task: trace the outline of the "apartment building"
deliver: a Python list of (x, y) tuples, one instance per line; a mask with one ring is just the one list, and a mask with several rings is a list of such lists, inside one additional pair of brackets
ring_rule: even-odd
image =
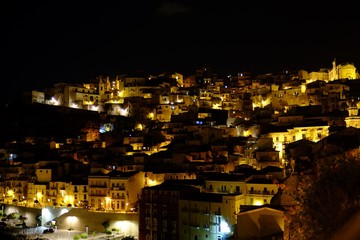
[(89, 175), (88, 180), (88, 196), (89, 205), (92, 209), (104, 211), (120, 211), (124, 212), (131, 211), (135, 211), (137, 207), (141, 191), (145, 184), (145, 180), (144, 173), (136, 171), (128, 172), (120, 172), (115, 170), (108, 173), (97, 172)]
[(174, 183), (176, 184), (162, 184), (150, 187), (146, 187), (142, 189), (140, 205), (140, 216), (144, 216), (139, 219), (139, 240), (168, 240), (166, 239), (183, 240), (182, 236), (179, 231), (180, 230), (179, 213), (179, 202), (182, 195), (192, 195), (200, 191), (200, 189), (194, 186), (188, 186)]

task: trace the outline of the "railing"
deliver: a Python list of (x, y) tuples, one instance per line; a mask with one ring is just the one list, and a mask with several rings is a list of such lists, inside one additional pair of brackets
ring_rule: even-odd
[(98, 196), (105, 197), (106, 195), (106, 193), (95, 193), (93, 194), (89, 194), (89, 196)]
[(105, 185), (99, 185), (101, 184), (97, 185), (90, 185), (91, 188), (107, 188), (107, 187), (106, 183)]
[(124, 199), (127, 197), (123, 196), (112, 196), (112, 199)]
[(273, 195), (275, 194), (273, 190), (271, 191), (267, 191), (255, 190), (251, 190), (247, 193), (249, 194), (253, 194), (266, 195)]

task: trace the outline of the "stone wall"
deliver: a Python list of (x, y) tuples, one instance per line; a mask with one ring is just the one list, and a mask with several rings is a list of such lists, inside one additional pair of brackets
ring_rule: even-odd
[(18, 206), (8, 205), (5, 204), (3, 209), (6, 214), (17, 213), (26, 218), (25, 222), (27, 227), (33, 227), (37, 226), (36, 216), (41, 216), (41, 226), (50, 226), (46, 224), (54, 220), (58, 229), (70, 229), (85, 232), (87, 229), (89, 233), (96, 231), (97, 232), (104, 232), (105, 230), (103, 224), (106, 220), (109, 224), (108, 230), (117, 229), (118, 233), (138, 237), (139, 225), (139, 213), (113, 213), (89, 211), (84, 209), (61, 207), (54, 207), (34, 208)]
[[(69, 211), (51, 220), (55, 220), (57, 225), (59, 229), (71, 229), (86, 232), (86, 227), (88, 230), (88, 232), (104, 232), (105, 230), (102, 224), (107, 221), (109, 222), (109, 226), (108, 230), (114, 229), (118, 229), (119, 232), (126, 235), (138, 236), (139, 222), (139, 213), (117, 213), (97, 212), (85, 210), (86, 209), (71, 208)], [(52, 211), (50, 206), (49, 212)]]
[(6, 215), (8, 215), (14, 213), (19, 213), (21, 216), (27, 218), (23, 221), (25, 222), (27, 227), (35, 227), (37, 226), (37, 222), (36, 217), (42, 215), (42, 209), (38, 208), (32, 208), (19, 206), (15, 206), (5, 204), (1, 206), (5, 207), (3, 209)]

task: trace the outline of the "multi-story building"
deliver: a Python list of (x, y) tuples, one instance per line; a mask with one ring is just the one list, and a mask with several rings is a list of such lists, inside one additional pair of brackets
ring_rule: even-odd
[(198, 239), (227, 239), (227, 237), (234, 236), (236, 221), (236, 215), (239, 211), (240, 205), (244, 203), (244, 196), (240, 194), (230, 194), (208, 193), (192, 193), (194, 194), (181, 195), (179, 202), (179, 239), (185, 240)]
[(206, 180), (205, 181), (205, 186), (204, 191), (209, 193), (230, 194), (244, 194), (246, 191), (245, 181), (245, 177), (244, 175), (217, 173), (210, 173), (205, 175)]
[(27, 187), (27, 200), (30, 205), (32, 204), (35, 206), (41, 206), (47, 203), (47, 198), (48, 183), (30, 182), (28, 182)]
[(16, 178), (5, 179), (3, 187), (2, 185), (2, 189), (3, 188), (0, 192), (4, 194), (5, 198), (5, 202), (10, 203), (17, 203), (22, 202), (26, 200), (27, 193), (27, 189), (28, 177), (26, 176), (20, 176)]
[(324, 124), (314, 123), (312, 124), (306, 124), (295, 126), (288, 125), (278, 126), (274, 128), (274, 129), (263, 135), (265, 137), (269, 137), (273, 139), (274, 146), (275, 150), (279, 152), (279, 158), (281, 162), (283, 159), (285, 144), (300, 140), (305, 139), (316, 142), (328, 136), (329, 134), (329, 126)]
[(124, 212), (129, 211), (135, 211), (138, 206), (137, 206), (140, 195), (141, 189), (144, 187), (145, 183), (144, 173), (136, 171), (128, 172), (110, 171), (112, 172), (106, 173), (99, 172), (89, 175), (88, 180), (88, 187), (89, 205), (93, 209), (103, 210), (122, 211)]
[(94, 209), (103, 209), (105, 210), (104, 206), (106, 201), (106, 197), (109, 197), (108, 193), (109, 183), (109, 177), (105, 174), (101, 172), (97, 172), (99, 173), (95, 173), (88, 176), (89, 199), (89, 206)]
[(179, 200), (182, 195), (192, 195), (195, 193), (201, 191), (196, 187), (177, 184), (167, 184), (163, 184), (144, 188), (142, 190), (140, 205), (140, 216), (142, 216), (139, 221), (139, 240), (166, 240), (168, 239), (179, 240), (183, 239), (179, 231), (180, 224), (179, 219)]
[(245, 195), (245, 205), (254, 205), (258, 206), (262, 205), (269, 204), (273, 196), (277, 193), (279, 186), (278, 187), (279, 180), (272, 178), (272, 177), (260, 175), (261, 176), (252, 176), (245, 181), (246, 188)]
[(53, 105), (59, 105), (68, 107), (79, 108), (89, 110), (99, 110), (98, 105), (100, 102), (100, 97), (98, 93), (97, 89), (88, 88), (83, 85), (73, 85), (65, 83), (59, 83), (55, 84), (54, 88)]

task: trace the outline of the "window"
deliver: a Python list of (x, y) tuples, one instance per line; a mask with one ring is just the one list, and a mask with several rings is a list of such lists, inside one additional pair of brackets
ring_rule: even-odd
[(216, 216), (217, 230), (219, 233), (221, 230), (221, 216)]

